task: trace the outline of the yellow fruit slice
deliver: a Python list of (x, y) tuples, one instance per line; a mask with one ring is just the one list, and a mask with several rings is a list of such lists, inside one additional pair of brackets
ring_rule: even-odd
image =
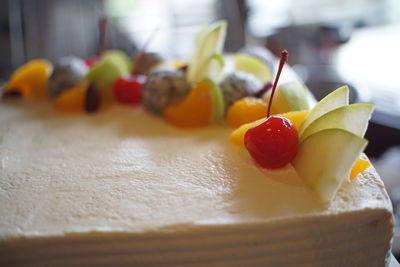
[(228, 109), (227, 116), (227, 121), (230, 126), (236, 128), (246, 123), (252, 122), (265, 117), (267, 113), (267, 104), (261, 99), (253, 97), (246, 97), (237, 101)]
[[(242, 125), (231, 133), (230, 138), (231, 142), (237, 145), (244, 146), (244, 136), (247, 131), (248, 130), (260, 124), (267, 119), (263, 118), (258, 120), (248, 123)], [(296, 111), (280, 114), (276, 116), (281, 116), (286, 118), (290, 120), (296, 128), (298, 130), (307, 115), (309, 111), (307, 110), (303, 110), (305, 111)]]
[(53, 105), (56, 110), (67, 112), (83, 112), (84, 110), (85, 100), (87, 85), (86, 83), (81, 83), (64, 92), (61, 94), (54, 100)]
[(5, 91), (10, 90), (16, 90), (21, 92), (24, 97), (28, 97), (36, 99), (43, 99), (47, 98), (47, 89), (48, 79), (51, 73), (53, 68), (51, 62), (41, 59), (36, 59), (38, 60), (33, 60), (23, 65), (14, 72), (9, 80), (6, 85)]
[(357, 175), (365, 170), (371, 166), (370, 162), (366, 160), (362, 159), (358, 159), (354, 165), (353, 166), (350, 173), (350, 179), (352, 179), (356, 178)]
[(272, 79), (272, 72), (269, 66), (259, 59), (253, 56), (245, 54), (238, 53), (233, 55), (233, 59), (235, 64), (235, 69), (240, 71), (244, 71), (250, 73), (254, 75), (259, 79), (262, 84), (266, 83)]
[(192, 128), (201, 127), (209, 124), (212, 114), (213, 106), (212, 95), (210, 85), (205, 79), (195, 84), (190, 93), (183, 101), (175, 105), (169, 106), (164, 111), (164, 116), (169, 123), (175, 126), (185, 128)]

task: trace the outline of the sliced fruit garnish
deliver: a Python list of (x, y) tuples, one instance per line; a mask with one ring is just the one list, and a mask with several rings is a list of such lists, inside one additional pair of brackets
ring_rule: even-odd
[(246, 123), (252, 122), (265, 117), (267, 113), (267, 104), (261, 99), (253, 97), (246, 97), (237, 101), (228, 109), (227, 114), (227, 121), (230, 126), (236, 128)]
[(111, 50), (113, 51), (106, 51), (103, 55), (100, 61), (93, 66), (86, 75), (86, 79), (90, 81), (95, 83), (100, 89), (105, 90), (110, 89), (115, 80), (119, 77), (129, 74), (131, 67), (130, 59), (121, 51)]
[(164, 110), (164, 115), (167, 121), (173, 125), (179, 127), (190, 128), (201, 127), (209, 124), (212, 115), (213, 109), (213, 100), (210, 83), (205, 80), (196, 83), (187, 97), (181, 102), (175, 105), (169, 106)]
[[(265, 116), (264, 118), (248, 123), (242, 125), (238, 128), (233, 131), (230, 136), (230, 139), (234, 144), (243, 146), (244, 144), (244, 138), (246, 131), (260, 124), (266, 120)], [(307, 115), (309, 111), (307, 110), (303, 110), (305, 111), (296, 111), (280, 114), (276, 116), (284, 117), (291, 121), (297, 130), (299, 129), (304, 119)]]
[[(309, 104), (307, 91), (308, 89), (301, 83), (297, 81), (293, 81), (291, 82), (285, 83), (279, 86), (276, 90), (274, 97), (274, 101), (271, 107), (271, 114), (278, 114), (293, 111), (305, 110), (309, 109)], [(269, 90), (264, 97), (265, 100), (268, 104), (271, 93), (271, 90)]]
[(186, 78), (190, 83), (194, 83), (202, 79), (206, 78), (208, 73), (209, 73), (209, 69), (212, 65), (210, 60), (214, 54), (222, 54), (223, 45), (225, 40), (227, 24), (226, 21), (219, 21), (212, 24), (206, 26), (200, 33), (196, 42), (194, 52), (188, 66), (188, 69), (186, 73)]
[(47, 97), (47, 87), (49, 76), (51, 75), (53, 68), (52, 64), (48, 61), (43, 59), (36, 59), (38, 60), (33, 60), (23, 65), (14, 72), (5, 87), (5, 91), (12, 90), (21, 92), (23, 97), (31, 97), (35, 99), (43, 99)]
[(254, 75), (259, 79), (262, 84), (264, 84), (272, 80), (272, 71), (268, 65), (267, 65), (262, 61), (256, 57), (246, 54), (239, 53), (233, 55), (233, 59), (235, 67), (234, 68), (238, 71), (244, 71), (250, 73)]
[(300, 142), (314, 133), (324, 129), (334, 128), (338, 128), (346, 130), (360, 136), (364, 136), (368, 125), (368, 122), (371, 116), (373, 109), (373, 105), (364, 103), (358, 103), (351, 105), (340, 107), (324, 114), (317, 119), (312, 122), (303, 132), (300, 138)]
[(358, 174), (362, 172), (371, 166), (371, 164), (369, 161), (362, 159), (358, 159), (356, 163), (353, 166), (350, 172), (349, 178), (352, 179), (356, 178)]
[(223, 95), (221, 89), (213, 80), (209, 79), (205, 79), (205, 82), (207, 82), (211, 91), (213, 105), (212, 116), (211, 122), (215, 123), (219, 123), (223, 122), (225, 113), (225, 105)]
[(353, 165), (367, 144), (367, 140), (361, 137), (342, 129), (327, 129), (315, 133), (309, 136), (299, 145), (297, 154), (291, 162), (298, 174), (312, 190), (316, 192), (317, 196), (324, 202), (328, 202), (332, 199), (350, 171)]
[(329, 94), (316, 104), (305, 119), (300, 129), (299, 135), (301, 136), (305, 130), (312, 122), (326, 113), (337, 108), (348, 105), (349, 103), (349, 89), (346, 85), (337, 89)]
[(85, 108), (85, 103), (87, 84), (85, 83), (81, 83), (77, 85), (68, 90), (67, 90), (62, 93), (54, 100), (53, 105), (56, 110), (67, 112), (83, 112)]

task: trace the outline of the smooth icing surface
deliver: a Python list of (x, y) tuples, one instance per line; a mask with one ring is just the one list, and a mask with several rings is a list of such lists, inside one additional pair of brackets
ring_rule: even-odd
[(353, 184), (346, 184), (334, 202), (327, 208), (321, 205), (310, 190), (304, 186), (291, 168), (277, 171), (265, 171), (256, 166), (243, 148), (236, 147), (229, 143), (228, 136), (230, 129), (216, 126), (195, 130), (181, 130), (173, 128), (160, 119), (152, 116), (140, 109), (118, 108), (92, 115), (68, 115), (56, 113), (47, 107), (2, 104), (0, 114), (1, 135), (0, 145), (1, 169), (0, 192), (0, 232), (2, 237), (25, 235), (60, 235), (70, 232), (107, 231), (140, 231), (178, 224), (227, 223), (258, 221), (283, 216), (292, 216), (318, 212), (334, 213), (365, 208), (390, 208), (382, 183), (370, 183), (365, 179), (357, 179)]
[[(179, 130), (140, 109), (117, 107), (93, 115), (79, 114), (59, 114), (46, 105), (0, 103), (0, 241), (14, 240), (19, 237), (33, 237), (31, 243), (4, 243), (0, 248), (0, 256), (13, 258), (8, 263), (17, 259), (23, 263), (46, 260), (47, 264), (66, 263), (111, 264), (116, 263), (157, 264), (161, 263), (203, 265), (205, 258), (222, 266), (294, 263), (318, 263), (324, 266), (353, 266), (347, 255), (357, 263), (382, 263), (389, 249), (392, 232), (391, 205), (383, 185), (373, 168), (368, 169), (352, 182), (344, 184), (330, 206), (323, 206), (315, 196), (302, 182), (291, 167), (276, 171), (268, 171), (258, 168), (244, 149), (230, 144), (228, 137), (231, 129), (220, 126), (212, 126), (194, 130)], [(46, 243), (40, 237), (54, 237)], [(14, 249), (20, 245), (26, 250)]]

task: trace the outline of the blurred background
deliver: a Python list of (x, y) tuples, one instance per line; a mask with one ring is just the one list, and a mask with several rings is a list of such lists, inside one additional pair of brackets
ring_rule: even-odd
[(400, 215), (400, 12), (400, 1), (396, 0), (205, 0), (45, 0), (0, 0), (0, 83), (6, 81), (13, 69), (34, 58), (46, 58), (54, 62), (61, 57), (74, 55), (85, 59), (98, 53), (99, 28), (98, 24), (100, 17), (108, 17), (107, 47), (121, 49), (133, 56), (138, 51), (156, 28), (161, 28), (147, 49), (160, 54), (166, 59), (186, 59), (190, 57), (196, 34), (204, 24), (220, 19), (226, 19), (229, 24), (225, 52), (235, 52), (245, 47), (256, 46), (267, 48), (278, 55), (283, 48), (290, 52), (289, 63), (318, 99), (340, 86), (348, 83), (352, 91), (352, 101), (375, 103), (375, 111), (366, 136), (369, 142), (366, 152), (371, 158), (386, 184), (393, 203), (396, 216), (396, 235), (394, 245), (394, 255), (400, 255), (400, 233), (397, 222)]

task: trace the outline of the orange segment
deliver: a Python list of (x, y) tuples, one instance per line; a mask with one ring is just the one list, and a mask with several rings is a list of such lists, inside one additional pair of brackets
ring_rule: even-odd
[(6, 90), (19, 90), (24, 97), (31, 97), (35, 99), (43, 99), (47, 98), (47, 89), (48, 79), (52, 71), (52, 65), (49, 61), (41, 59), (33, 60), (25, 64), (16, 70), (12, 75), (6, 86)]
[(258, 98), (252, 97), (246, 97), (237, 101), (228, 109), (227, 116), (227, 121), (230, 126), (236, 128), (246, 123), (252, 122), (256, 120), (260, 119), (266, 116), (267, 112), (267, 104), (262, 100)]
[(367, 168), (371, 166), (370, 162), (366, 160), (362, 159), (358, 159), (356, 163), (353, 166), (350, 173), (350, 179), (354, 179), (357, 175), (358, 174), (362, 172), (367, 169)]
[[(248, 130), (262, 123), (266, 119), (264, 116), (264, 118), (248, 123), (242, 125), (231, 133), (230, 138), (231, 142), (237, 145), (245, 146), (244, 145), (244, 136), (247, 131)], [(275, 116), (280, 116), (284, 117), (288, 119), (293, 123), (297, 130), (298, 130), (304, 120), (309, 111), (305, 110), (306, 111), (296, 111), (280, 114)]]
[(199, 127), (207, 125), (210, 121), (212, 114), (213, 105), (210, 84), (205, 81), (200, 81), (193, 87), (189, 95), (181, 102), (175, 105), (167, 107), (164, 111), (164, 115), (167, 121), (173, 125), (179, 127), (188, 128), (192, 128)]
[(85, 97), (86, 93), (87, 85), (86, 83), (82, 83), (77, 85), (66, 91), (65, 91), (56, 98), (53, 103), (55, 109), (60, 111), (71, 112), (83, 112), (84, 110)]
[(264, 116), (264, 118), (248, 123), (246, 123), (242, 125), (238, 128), (233, 131), (230, 136), (230, 141), (237, 145), (244, 146), (244, 138), (246, 131), (260, 124), (267, 119)]

